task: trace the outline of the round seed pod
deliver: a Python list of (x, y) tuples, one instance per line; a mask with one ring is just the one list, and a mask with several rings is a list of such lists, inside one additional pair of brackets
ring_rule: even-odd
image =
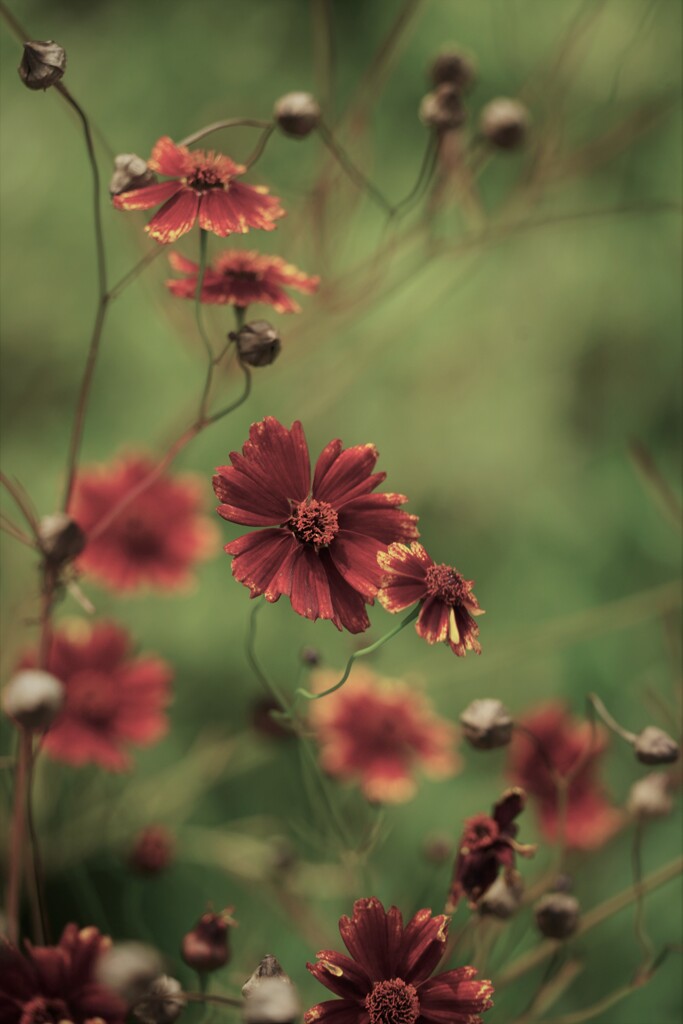
[(52, 40), (45, 41), (29, 41), (24, 43), (23, 55), (18, 70), (18, 74), (26, 87), (33, 90), (44, 90), (52, 86), (62, 78), (66, 67), (67, 60), (65, 51), (59, 44)]
[(308, 92), (296, 91), (285, 94), (277, 100), (274, 109), (274, 117), (279, 128), (289, 137), (300, 139), (307, 137), (319, 124), (321, 116), (320, 106), (314, 96)]
[(65, 697), (65, 688), (63, 683), (50, 673), (37, 669), (26, 669), (18, 672), (5, 687), (2, 694), (2, 708), (6, 714), (24, 728), (33, 731), (44, 731), (50, 726), (62, 709)]
[(636, 757), (640, 762), (649, 765), (656, 765), (672, 763), (678, 760), (679, 754), (679, 746), (671, 736), (662, 730), (654, 726), (648, 726), (635, 738), (634, 747)]
[(509, 711), (500, 700), (485, 698), (472, 701), (462, 713), (459, 720), (463, 730), (463, 735), (470, 745), (476, 749), (483, 750), (489, 750), (508, 745), (512, 736), (513, 720)]
[(545, 895), (539, 899), (534, 908), (536, 923), (540, 931), (545, 937), (560, 940), (569, 938), (577, 929), (580, 917), (580, 906), (576, 897), (564, 892), (553, 892)]
[(500, 97), (489, 102), (483, 109), (480, 116), (479, 127), (480, 134), (495, 148), (502, 150), (509, 151), (521, 148), (527, 140), (531, 122), (529, 111), (521, 102), (515, 99), (504, 97)]

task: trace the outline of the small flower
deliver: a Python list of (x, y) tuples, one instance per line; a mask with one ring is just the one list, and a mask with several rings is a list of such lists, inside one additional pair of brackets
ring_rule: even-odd
[(479, 814), (467, 819), (461, 839), (448, 901), (449, 912), (456, 908), (462, 896), (467, 895), (471, 907), (475, 906), (480, 897), (490, 888), (498, 876), (500, 869), (504, 868), (507, 879), (511, 884), (515, 879), (515, 855), (533, 856), (536, 847), (518, 844), (515, 837), (519, 828), (513, 821), (524, 810), (525, 794), (521, 789), (516, 788), (506, 791), (494, 807), (491, 816)]
[(100, 1020), (109, 1024), (124, 1024), (127, 1010), (124, 1002), (96, 979), (96, 970), (101, 957), (111, 941), (92, 926), (79, 930), (76, 924), (67, 924), (56, 946), (35, 946), (26, 942), (26, 956), (10, 943), (0, 939), (0, 1020), (5, 1024), (39, 1024), (68, 1021), (83, 1024)]
[(17, 672), (3, 689), (2, 696), (2, 708), (6, 715), (11, 718), (23, 728), (34, 731), (44, 731), (51, 725), (62, 709), (65, 697), (65, 686), (54, 675), (36, 668)]
[(655, 765), (673, 763), (679, 759), (679, 747), (675, 740), (667, 733), (655, 726), (648, 726), (635, 738), (634, 747), (636, 758), (642, 763), (649, 765)]
[(129, 862), (132, 869), (141, 874), (151, 876), (163, 873), (172, 863), (175, 845), (173, 837), (167, 828), (162, 825), (150, 825), (140, 831), (135, 840), (129, 855)]
[(316, 964), (308, 963), (307, 967), (320, 983), (341, 998), (323, 1002), (309, 1009), (304, 1017), (304, 1024), (431, 1024), (482, 1024), (481, 1014), (492, 1006), (493, 985), (489, 980), (477, 980), (474, 967), (461, 967), (432, 976), (446, 949), (448, 919), (443, 915), (432, 917), (431, 910), (421, 909), (404, 928), (400, 910), (393, 905), (387, 913), (378, 898), (356, 900), (352, 919), (344, 915), (339, 921), (339, 931), (350, 956), (328, 950), (319, 951)]
[(66, 53), (60, 45), (50, 39), (46, 41), (32, 41), (24, 43), (24, 51), (18, 71), (20, 78), (27, 87), (33, 90), (44, 90), (52, 86), (62, 78), (66, 67)]
[(471, 56), (458, 48), (450, 48), (438, 54), (433, 60), (429, 69), (429, 75), (435, 87), (445, 83), (451, 84), (462, 93), (471, 88), (476, 78), (476, 66)]
[(479, 128), (481, 135), (494, 147), (503, 150), (513, 150), (519, 148), (526, 142), (531, 122), (529, 111), (521, 102), (515, 99), (504, 97), (500, 97), (489, 102), (481, 112)]
[[(317, 289), (321, 278), (307, 275), (280, 257), (244, 250), (228, 250), (221, 253), (214, 262), (206, 266), (202, 285), (201, 298), (202, 303), (227, 304), (242, 308), (258, 303), (271, 306), (279, 313), (300, 313), (300, 306), (285, 292), (286, 287), (307, 294), (313, 294)], [(166, 282), (168, 288), (175, 296), (195, 300), (199, 273), (199, 265), (174, 251), (169, 257), (172, 268), (186, 276), (181, 279), (171, 279)]]
[(408, 547), (394, 542), (386, 552), (379, 554), (378, 561), (383, 572), (378, 600), (392, 613), (401, 611), (421, 601), (421, 608), (416, 624), (416, 632), (430, 644), (446, 642), (457, 656), (465, 656), (468, 650), (482, 653), (478, 639), (479, 629), (473, 617), (484, 614), (471, 590), (475, 582), (467, 580), (453, 567), (443, 564), (435, 564), (420, 543), (413, 543)]
[(109, 184), (109, 191), (112, 196), (142, 188), (157, 182), (156, 174), (149, 168), (147, 162), (136, 154), (120, 154), (115, 157), (114, 164), (114, 171)]
[(489, 750), (508, 745), (511, 739), (513, 728), (513, 721), (509, 711), (499, 700), (485, 698), (476, 700), (470, 703), (460, 716), (460, 723), (462, 727), (464, 737), (473, 748), (481, 750)]
[[(164, 709), (168, 702), (171, 673), (168, 665), (154, 655), (133, 656), (129, 637), (123, 629), (112, 623), (92, 624), (77, 620), (53, 633), (47, 668), (65, 687), (64, 707), (43, 739), (42, 748), (51, 758), (75, 766), (96, 763), (109, 770), (119, 771), (129, 767), (130, 759), (127, 749), (129, 745), (147, 746), (157, 741), (168, 731)], [(36, 653), (29, 653), (22, 659), (21, 668), (35, 667), (38, 659)]]
[(191, 474), (157, 473), (155, 480), (123, 506), (111, 523), (99, 533), (97, 524), (157, 469), (151, 458), (130, 455), (121, 457), (109, 463), (85, 469), (78, 474), (71, 506), (72, 513), (88, 536), (88, 543), (77, 564), (80, 569), (104, 585), (118, 591), (127, 592), (149, 587), (173, 591), (192, 584), (192, 569), (197, 561), (207, 558), (213, 552), (216, 534), (213, 524), (202, 512), (203, 489), (199, 480)]
[(534, 906), (534, 913), (537, 925), (541, 933), (547, 938), (561, 940), (569, 938), (576, 930), (579, 924), (580, 916), (580, 906), (577, 899), (569, 893), (561, 892), (551, 892), (541, 897)]
[(251, 228), (274, 230), (277, 220), (285, 214), (278, 198), (270, 195), (265, 187), (247, 185), (235, 180), (246, 172), (246, 167), (235, 163), (228, 157), (211, 151), (191, 150), (165, 136), (159, 139), (153, 149), (148, 165), (150, 170), (165, 176), (170, 180), (125, 192), (113, 197), (114, 207), (123, 210), (140, 210), (162, 205), (145, 229), (151, 237), (164, 244), (174, 242), (191, 229), (198, 218), (201, 228), (222, 237), (235, 233), (245, 233)]
[(320, 106), (312, 94), (305, 92), (290, 92), (279, 98), (274, 107), (274, 117), (279, 127), (285, 135), (294, 138), (305, 138), (318, 126), (321, 116)]
[(202, 916), (193, 929), (186, 933), (182, 941), (181, 954), (186, 964), (200, 973), (214, 971), (227, 964), (230, 958), (229, 937), (228, 928), (237, 926), (232, 916), (233, 907), (229, 907), (217, 914), (209, 911)]
[[(606, 744), (604, 732), (598, 729), (595, 733), (588, 722), (578, 722), (561, 702), (547, 702), (519, 720), (521, 730), (515, 731), (509, 753), (509, 774), (512, 780), (523, 787), (535, 799), (542, 833), (551, 843), (558, 839), (559, 811), (557, 788), (550, 767), (561, 776), (576, 772), (568, 788), (566, 815), (566, 842), (569, 847), (586, 850), (599, 848), (620, 828), (624, 816), (608, 802), (598, 776), (598, 769)], [(533, 742), (524, 732), (523, 728), (534, 735), (537, 742)]]
[(227, 544), (224, 550), (233, 557), (232, 575), (251, 590), (252, 598), (263, 594), (270, 603), (288, 595), (295, 612), (309, 619), (330, 619), (338, 629), (358, 633), (370, 626), (364, 605), (373, 603), (379, 581), (378, 553), (393, 541), (417, 536), (416, 518), (398, 508), (407, 500), (403, 494), (371, 493), (384, 479), (385, 474), (372, 472), (379, 453), (369, 444), (343, 449), (340, 439), (329, 443), (318, 458), (312, 483), (308, 448), (300, 421), (288, 430), (271, 416), (261, 422), (253, 424), (241, 454), (234, 452), (230, 454), (231, 465), (219, 466), (212, 482), (221, 504), (217, 511), (223, 519), (246, 526), (266, 527)]
[[(369, 670), (359, 668), (342, 689), (311, 705), (310, 720), (320, 747), (320, 764), (327, 773), (340, 779), (357, 781), (367, 799), (374, 802), (399, 803), (412, 798), (417, 790), (415, 776), (418, 766), (435, 779), (452, 776), (460, 765), (454, 749), (455, 730), (448, 722), (436, 716), (427, 698), (400, 680), (382, 678)], [(339, 678), (339, 673), (319, 672), (313, 676), (314, 689), (324, 690)]]
[(277, 357), (281, 349), (281, 342), (277, 331), (270, 323), (264, 320), (257, 320), (243, 325), (237, 332), (230, 332), (229, 337), (237, 346), (238, 357), (241, 363), (254, 367), (260, 367), (271, 365)]

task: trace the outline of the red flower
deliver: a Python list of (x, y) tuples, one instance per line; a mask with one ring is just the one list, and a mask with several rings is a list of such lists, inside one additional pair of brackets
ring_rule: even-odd
[(169, 590), (185, 587), (193, 582), (191, 570), (195, 562), (210, 555), (215, 541), (214, 525), (201, 512), (203, 503), (202, 486), (194, 476), (162, 474), (123, 507), (110, 524), (99, 533), (98, 526), (112, 509), (156, 469), (152, 459), (140, 456), (126, 456), (112, 462), (85, 470), (78, 475), (70, 513), (87, 535), (86, 547), (77, 564), (84, 571), (105, 585), (120, 591), (130, 591), (148, 586)]
[(473, 618), (484, 613), (472, 592), (474, 582), (466, 580), (454, 567), (443, 564), (435, 564), (419, 543), (412, 543), (409, 548), (399, 544), (392, 544), (386, 552), (379, 555), (378, 560), (383, 572), (379, 600), (387, 610), (394, 614), (420, 601), (421, 607), (416, 624), (417, 633), (431, 644), (446, 642), (457, 656), (465, 656), (469, 649), (481, 654), (481, 648), (478, 639), (479, 629)]
[[(310, 277), (279, 257), (262, 254), (252, 251), (231, 250), (220, 253), (214, 264), (205, 268), (200, 301), (205, 303), (226, 304), (244, 308), (256, 303), (271, 305), (278, 313), (298, 313), (301, 307), (285, 292), (284, 287), (290, 287), (307, 294), (313, 294), (319, 285), (320, 277)], [(199, 265), (173, 251), (169, 257), (172, 268), (187, 275), (184, 279), (166, 281), (167, 287), (176, 296), (194, 300), (196, 295)]]
[(514, 878), (515, 855), (532, 856), (536, 847), (520, 845), (515, 839), (518, 829), (513, 820), (524, 810), (525, 794), (520, 788), (506, 791), (494, 806), (492, 816), (478, 814), (466, 820), (459, 846), (447, 908), (449, 912), (455, 909), (463, 895), (467, 896), (472, 907), (498, 877), (499, 869), (503, 867), (510, 881)]
[(519, 724), (538, 740), (536, 744), (521, 730), (515, 730), (509, 753), (509, 776), (536, 798), (542, 833), (551, 842), (558, 838), (559, 813), (556, 786), (550, 771), (550, 766), (561, 776), (567, 775), (581, 759), (581, 766), (569, 786), (566, 819), (566, 842), (569, 847), (588, 850), (600, 847), (619, 829), (623, 819), (622, 813), (609, 803), (597, 776), (598, 766), (606, 745), (605, 733), (600, 729), (594, 737), (590, 723), (575, 720), (561, 702), (548, 702), (519, 720)]
[(476, 970), (471, 967), (462, 967), (430, 977), (442, 958), (446, 944), (448, 920), (443, 914), (433, 918), (429, 909), (420, 910), (404, 928), (400, 910), (393, 905), (387, 913), (378, 898), (356, 900), (352, 919), (344, 915), (339, 922), (340, 934), (351, 957), (334, 951), (323, 950), (317, 954), (317, 963), (307, 965), (309, 971), (326, 987), (342, 998), (323, 1002), (309, 1009), (304, 1017), (305, 1024), (443, 1024), (481, 1024), (480, 1014), (492, 1006), (493, 985), (487, 980), (476, 980)]
[(175, 843), (172, 835), (166, 827), (160, 825), (150, 825), (140, 831), (136, 837), (129, 855), (129, 862), (132, 869), (144, 875), (153, 876), (162, 873), (172, 864), (175, 850)]
[(201, 228), (224, 237), (236, 232), (245, 233), (251, 228), (273, 230), (276, 226), (275, 221), (285, 215), (278, 198), (270, 195), (265, 187), (245, 185), (235, 179), (245, 173), (247, 167), (235, 163), (229, 158), (213, 151), (190, 150), (165, 136), (157, 140), (148, 163), (149, 169), (173, 179), (124, 192), (113, 197), (114, 207), (124, 210), (148, 209), (163, 204), (145, 228), (151, 237), (163, 243), (172, 243), (191, 229), (198, 217)]
[[(43, 749), (54, 759), (76, 766), (94, 762), (107, 769), (117, 771), (128, 767), (130, 759), (126, 751), (128, 744), (147, 746), (159, 740), (167, 731), (167, 720), (163, 710), (169, 701), (170, 670), (167, 664), (154, 655), (132, 656), (129, 638), (124, 630), (112, 623), (91, 624), (81, 620), (73, 622), (53, 634), (47, 670), (61, 680), (66, 689), (64, 707), (43, 739)], [(34, 667), (38, 662), (34, 653), (24, 656), (21, 667)]]
[(330, 619), (337, 627), (357, 634), (370, 626), (364, 605), (373, 603), (379, 581), (378, 553), (394, 540), (417, 537), (416, 518), (398, 509), (407, 499), (399, 493), (370, 493), (386, 478), (384, 473), (371, 473), (379, 453), (370, 443), (343, 450), (341, 440), (330, 441), (316, 463), (312, 486), (309, 453), (302, 427), (297, 420), (289, 431), (271, 416), (261, 422), (253, 424), (241, 454), (230, 453), (231, 466), (219, 466), (212, 485), (221, 503), (217, 511), (224, 519), (241, 525), (267, 527), (243, 536), (224, 547), (233, 557), (232, 575), (250, 589), (253, 598), (263, 594), (270, 603), (289, 595), (294, 611), (310, 619)]
[(123, 1001), (95, 980), (95, 971), (99, 957), (112, 943), (93, 926), (79, 930), (75, 924), (68, 924), (56, 946), (36, 947), (26, 942), (27, 956), (6, 941), (0, 941), (0, 1021), (4, 1024), (56, 1024), (67, 1021), (73, 1024), (124, 1024), (127, 1008)]
[[(341, 779), (357, 779), (365, 796), (371, 801), (398, 803), (410, 799), (416, 793), (415, 770), (420, 764), (433, 778), (453, 775), (460, 764), (454, 750), (455, 730), (450, 724), (434, 715), (429, 700), (402, 681), (382, 678), (369, 670), (358, 668), (343, 688), (312, 705), (310, 717), (320, 748), (320, 762), (326, 772)], [(314, 677), (316, 689), (326, 689), (339, 678), (339, 673), (320, 672)]]

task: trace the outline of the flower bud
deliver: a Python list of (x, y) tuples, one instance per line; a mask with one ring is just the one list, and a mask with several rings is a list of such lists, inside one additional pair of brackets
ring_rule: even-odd
[(33, 41), (25, 42), (23, 55), (18, 70), (19, 75), (25, 85), (32, 90), (45, 90), (60, 80), (64, 73), (66, 66), (66, 53), (60, 45), (50, 39), (46, 41)]
[(300, 1018), (301, 1008), (296, 989), (276, 958), (268, 953), (242, 988), (242, 993), (245, 999), (243, 1018), (246, 1024), (291, 1024)]
[(428, 863), (438, 866), (451, 861), (453, 857), (453, 844), (449, 837), (442, 835), (433, 835), (425, 840), (422, 846), (422, 855)]
[(141, 1000), (132, 1008), (133, 1016), (144, 1024), (170, 1024), (178, 1018), (186, 1004), (182, 991), (182, 987), (179, 981), (166, 975), (162, 975), (153, 981)]
[(311, 667), (315, 667), (319, 665), (321, 661), (321, 655), (318, 649), (311, 646), (305, 646), (301, 651), (300, 657), (303, 664)]
[(494, 147), (503, 150), (513, 150), (519, 148), (525, 143), (530, 126), (530, 116), (526, 107), (516, 99), (501, 97), (490, 101), (483, 109), (480, 116), (479, 129), (482, 136)]
[(483, 750), (490, 750), (507, 745), (512, 737), (513, 721), (509, 711), (499, 700), (485, 698), (476, 700), (470, 703), (460, 716), (460, 721), (465, 739), (476, 749)]
[(513, 916), (520, 906), (523, 893), (523, 884), (520, 876), (516, 873), (508, 882), (504, 874), (499, 875), (478, 901), (477, 906), (480, 915), (496, 917), (500, 920), (506, 920)]
[(632, 785), (627, 802), (627, 808), (630, 813), (638, 817), (649, 818), (663, 817), (669, 814), (673, 807), (673, 799), (670, 793), (670, 781), (666, 773), (654, 772), (638, 780)]
[(229, 338), (236, 343), (240, 361), (244, 364), (254, 367), (261, 367), (270, 365), (276, 360), (281, 348), (281, 343), (277, 332), (271, 324), (264, 320), (257, 320), (243, 325), (238, 332), (229, 332)]
[(109, 184), (109, 192), (113, 196), (152, 184), (157, 181), (157, 176), (148, 166), (145, 160), (135, 154), (120, 154), (115, 157), (114, 164), (114, 171)]
[(78, 524), (68, 515), (64, 513), (56, 513), (42, 517), (39, 527), (39, 533), (41, 548), (47, 560), (54, 565), (61, 565), (72, 561), (82, 552), (86, 545), (86, 535)]
[(648, 726), (635, 738), (634, 747), (636, 757), (641, 763), (653, 765), (673, 763), (679, 759), (679, 748), (674, 739), (662, 730), (654, 726)]
[(472, 58), (461, 50), (453, 48), (443, 51), (434, 58), (429, 69), (429, 76), (435, 87), (448, 82), (462, 93), (473, 86), (476, 76), (476, 65)]
[(3, 689), (2, 704), (3, 711), (25, 729), (39, 731), (43, 731), (49, 727), (62, 709), (65, 696), (65, 688), (62, 682), (50, 673), (37, 669), (27, 669), (18, 672)]
[(159, 952), (151, 946), (135, 941), (114, 943), (99, 959), (96, 968), (97, 981), (130, 1004), (135, 1004), (145, 996), (153, 983), (163, 973), (163, 961)]
[(291, 92), (280, 97), (277, 101), (274, 108), (274, 117), (279, 127), (287, 136), (295, 138), (305, 138), (318, 126), (321, 115), (320, 107), (314, 96), (307, 92)]
[(181, 955), (186, 964), (200, 973), (214, 971), (228, 963), (230, 956), (228, 928), (237, 924), (231, 916), (233, 908), (229, 907), (220, 913), (207, 912), (199, 920), (193, 929), (184, 936), (181, 948)]
[(442, 131), (460, 127), (466, 119), (466, 112), (462, 100), (460, 91), (452, 83), (442, 83), (432, 92), (426, 94), (422, 99), (419, 110), (419, 115), (424, 124)]
[(574, 896), (563, 892), (552, 892), (546, 894), (538, 900), (534, 908), (536, 923), (540, 931), (545, 937), (553, 939), (565, 939), (571, 936), (576, 930), (579, 924), (580, 908), (578, 901)]
[(171, 833), (162, 825), (150, 825), (139, 832), (135, 840), (129, 856), (130, 867), (141, 874), (151, 876), (160, 874), (172, 863), (174, 851), (174, 842)]

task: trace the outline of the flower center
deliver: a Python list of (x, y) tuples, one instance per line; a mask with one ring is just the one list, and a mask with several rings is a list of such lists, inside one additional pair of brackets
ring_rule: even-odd
[(295, 506), (287, 524), (299, 541), (313, 545), (317, 548), (329, 546), (338, 532), (338, 517), (336, 512), (328, 502), (311, 499), (302, 502)]
[(202, 167), (196, 167), (185, 179), (186, 185), (196, 191), (201, 192), (216, 188), (225, 188), (225, 183), (222, 178), (214, 169)]
[(69, 711), (93, 725), (103, 725), (110, 721), (118, 705), (118, 698), (113, 680), (103, 673), (90, 670), (84, 670), (73, 675), (68, 683), (68, 695)]
[(62, 1021), (70, 1019), (71, 1015), (67, 1005), (60, 999), (47, 999), (40, 996), (32, 999), (23, 1006), (20, 1024), (57, 1024)]
[(497, 823), (487, 815), (480, 815), (469, 819), (465, 823), (465, 829), (462, 844), (469, 852), (479, 849), (485, 848), (493, 844), (501, 836)]
[(129, 557), (141, 561), (155, 560), (161, 556), (162, 543), (160, 531), (136, 516), (130, 516), (122, 525), (125, 546)]
[(463, 576), (450, 566), (443, 564), (430, 566), (427, 571), (425, 579), (426, 588), (430, 595), (438, 598), (451, 606), (461, 603), (467, 598), (468, 590), (466, 582)]
[(229, 270), (225, 272), (226, 276), (237, 283), (252, 283), (260, 281), (260, 275), (253, 271), (241, 270)]
[(365, 1004), (371, 1024), (415, 1024), (420, 1012), (420, 1006), (416, 989), (411, 985), (400, 979), (377, 982), (365, 1000)]

